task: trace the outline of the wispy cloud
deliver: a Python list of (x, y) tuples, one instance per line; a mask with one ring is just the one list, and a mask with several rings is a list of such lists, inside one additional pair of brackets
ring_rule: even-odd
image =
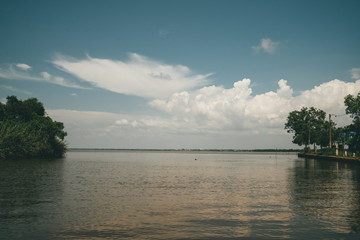
[(253, 51), (257, 53), (261, 52), (262, 51), (270, 54), (275, 53), (280, 43), (281, 42), (275, 42), (273, 41), (269, 38), (262, 38), (260, 44), (256, 46), (252, 46)]
[(84, 85), (89, 86), (89, 83), (94, 87), (105, 89), (112, 92), (149, 98), (165, 98), (176, 92), (193, 89), (204, 86), (210, 83), (209, 77), (213, 74), (196, 74), (186, 66), (166, 64), (135, 53), (131, 53), (126, 61), (95, 58), (88, 56), (83, 59), (77, 59), (67, 56), (57, 54), (52, 61), (55, 67), (62, 71), (70, 74), (84, 83), (81, 85), (60, 76), (57, 76), (45, 71), (36, 73), (30, 65), (23, 63), (10, 64), (0, 69), (0, 78), (15, 80), (25, 80), (49, 83), (71, 88), (90, 89)]
[(12, 86), (6, 85), (0, 85), (0, 88), (3, 88), (12, 92), (22, 93), (28, 95), (32, 95), (32, 93), (28, 91), (16, 88)]
[(87, 89), (88, 88), (84, 87), (58, 76), (54, 76), (46, 72), (42, 72), (39, 74), (31, 73), (27, 71), (32, 68), (32, 67), (26, 64), (20, 63), (22, 64), (12, 64), (8, 65), (5, 69), (0, 68), (0, 78), (15, 80), (27, 80), (32, 81), (45, 82), (62, 86), (66, 87), (83, 89)]
[(160, 29), (162, 30), (158, 30), (158, 36), (162, 38), (164, 38), (172, 34), (172, 32), (171, 31)]
[(355, 80), (360, 79), (360, 68), (353, 68), (350, 70), (351, 76), (352, 74), (352, 79), (357, 79)]
[(130, 53), (128, 61), (122, 61), (88, 57), (84, 59), (75, 59), (59, 55), (51, 62), (61, 70), (73, 75), (82, 80), (88, 82), (97, 87), (119, 93), (138, 96), (148, 98), (165, 98), (176, 92), (186, 90), (192, 89), (206, 85), (210, 82), (209, 77), (211, 74), (202, 75), (193, 73), (188, 67), (181, 65), (173, 65), (165, 64), (135, 53)]
[(44, 81), (43, 80), (41, 77), (32, 75), (29, 72), (25, 71), (31, 68), (29, 65), (23, 64), (8, 64), (5, 69), (0, 68), (0, 78), (8, 79), (21, 80)]

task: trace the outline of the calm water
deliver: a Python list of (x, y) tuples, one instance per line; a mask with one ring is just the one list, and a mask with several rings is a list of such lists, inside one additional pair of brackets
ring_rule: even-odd
[(75, 151), (68, 153), (66, 158), (54, 160), (21, 160), (0, 162), (0, 238), (7, 239), (360, 239), (360, 167), (332, 162), (299, 159), (295, 154), (245, 154), (181, 152)]

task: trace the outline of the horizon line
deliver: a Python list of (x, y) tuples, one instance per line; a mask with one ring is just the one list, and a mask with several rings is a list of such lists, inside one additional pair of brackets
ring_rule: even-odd
[(302, 150), (303, 149), (285, 148), (268, 148), (246, 149), (218, 149), (208, 148), (210, 149), (202, 148), (188, 148), (190, 149), (184, 148), (98, 148), (76, 147), (71, 147), (73, 148), (68, 148), (68, 151), (84, 150), (113, 151), (204, 151), (225, 152), (267, 152), (265, 151), (272, 152), (297, 152)]

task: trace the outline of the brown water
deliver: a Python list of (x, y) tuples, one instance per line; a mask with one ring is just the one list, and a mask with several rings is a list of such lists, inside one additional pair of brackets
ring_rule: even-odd
[(299, 159), (296, 154), (279, 154), (179, 152), (73, 151), (68, 153), (66, 158), (54, 160), (32, 160), (0, 161), (0, 239), (255, 239), (360, 239), (360, 167), (332, 162)]

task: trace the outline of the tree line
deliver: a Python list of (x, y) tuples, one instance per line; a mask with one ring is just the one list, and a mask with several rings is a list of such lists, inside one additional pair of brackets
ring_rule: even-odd
[(62, 157), (66, 150), (66, 146), (64, 139), (67, 134), (64, 130), (64, 123), (53, 121), (50, 117), (46, 115), (45, 109), (42, 103), (35, 98), (30, 98), (24, 101), (20, 100), (15, 96), (8, 96), (6, 104), (0, 103), (0, 159), (15, 158), (35, 158)]
[(360, 92), (356, 95), (358, 96), (348, 95), (344, 98), (344, 103), (346, 107), (345, 112), (347, 114), (351, 117), (353, 121), (350, 125), (342, 127), (336, 127), (336, 124), (331, 119), (331, 113), (327, 121), (327, 113), (320, 109), (312, 107), (304, 107), (299, 110), (296, 110), (289, 113), (285, 126), (288, 133), (294, 133), (292, 142), (301, 146), (305, 145), (305, 149), (309, 151), (311, 145), (316, 145), (322, 148), (332, 148), (332, 144), (336, 142), (348, 145), (351, 152), (360, 154)]

